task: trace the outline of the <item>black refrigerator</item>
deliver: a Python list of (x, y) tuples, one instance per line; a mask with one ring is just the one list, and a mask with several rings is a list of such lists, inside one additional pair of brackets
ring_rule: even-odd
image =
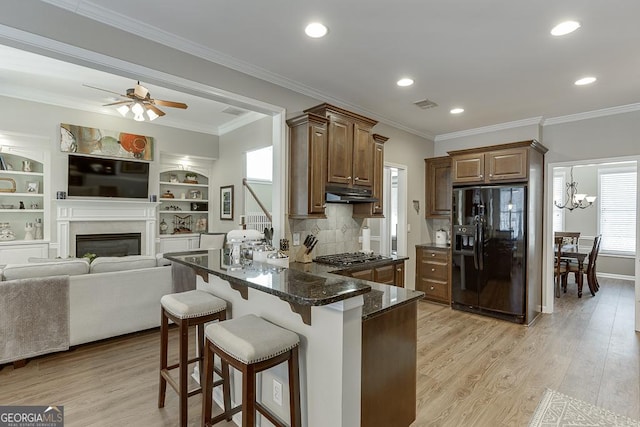
[(458, 187), (453, 189), (452, 248), (452, 308), (474, 312), (500, 318), (518, 323), (525, 323), (527, 304), (526, 298), (527, 280), (527, 205), (527, 184), (521, 184)]

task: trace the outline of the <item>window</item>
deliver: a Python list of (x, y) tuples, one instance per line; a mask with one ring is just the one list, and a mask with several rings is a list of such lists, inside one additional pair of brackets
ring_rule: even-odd
[(599, 216), (599, 230), (602, 235), (601, 251), (624, 255), (634, 255), (636, 244), (636, 205), (637, 173), (635, 168), (618, 168), (614, 169), (599, 169), (599, 190), (598, 194)]
[(565, 177), (564, 173), (558, 173), (553, 175), (553, 202), (554, 200), (553, 209), (553, 231), (564, 231), (564, 214), (565, 210), (556, 206), (556, 202), (562, 205), (566, 199), (565, 190)]
[(272, 145), (264, 148), (246, 152), (246, 178), (249, 180), (253, 180), (272, 181), (273, 172), (272, 168), (273, 160), (273, 154)]

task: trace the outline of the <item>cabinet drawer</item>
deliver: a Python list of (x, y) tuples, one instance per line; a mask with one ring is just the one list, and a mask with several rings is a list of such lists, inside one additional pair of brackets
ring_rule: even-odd
[(445, 281), (448, 279), (448, 275), (449, 265), (445, 263), (427, 262), (430, 260), (426, 260), (419, 266), (422, 278)]
[(376, 267), (374, 273), (374, 281), (379, 283), (390, 284), (394, 284), (395, 280), (395, 265), (386, 265), (388, 266)]
[(422, 248), (421, 258), (423, 262), (427, 262), (430, 260), (442, 263), (448, 263), (448, 252), (440, 250), (429, 249), (427, 248)]
[(424, 292), (426, 298), (431, 298), (445, 301), (449, 301), (449, 295), (448, 282), (444, 281), (429, 280), (424, 278), (420, 279), (420, 288), (419, 290)]

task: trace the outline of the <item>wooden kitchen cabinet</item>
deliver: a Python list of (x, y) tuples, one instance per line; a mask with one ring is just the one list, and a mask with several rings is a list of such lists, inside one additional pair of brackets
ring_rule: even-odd
[(445, 219), (450, 218), (452, 202), (452, 181), (451, 177), (452, 159), (448, 156), (443, 157), (429, 158), (425, 159), (425, 173), (426, 205), (425, 214), (426, 218), (438, 218)]
[(289, 218), (325, 218), (325, 194), (327, 155), (327, 129), (328, 119), (314, 114), (305, 114), (287, 121), (290, 133), (289, 166), (290, 170), (289, 181)]
[(383, 189), (384, 165), (384, 145), (388, 138), (378, 134), (373, 134), (374, 145), (373, 168), (373, 180), (372, 193), (373, 197), (378, 199), (378, 202), (366, 203), (353, 204), (353, 217), (374, 218), (384, 218)]
[(416, 278), (415, 289), (425, 293), (424, 299), (446, 304), (450, 304), (450, 258), (449, 249), (424, 246), (416, 246)]
[(372, 130), (377, 121), (365, 117), (349, 111), (324, 103), (306, 110), (304, 112), (318, 115), (328, 119), (328, 134), (327, 171), (326, 179), (328, 183), (339, 184), (349, 186), (371, 187), (373, 183), (374, 165), (374, 156)]
[(528, 179), (530, 166), (529, 153), (531, 149), (540, 149), (541, 145), (537, 141), (533, 140), (493, 146), (448, 152), (452, 159), (452, 180), (453, 184), (466, 183), (472, 184), (476, 183), (511, 182), (524, 181)]
[(373, 267), (357, 266), (334, 272), (336, 274), (355, 278), (365, 280), (401, 287), (404, 287), (404, 260), (389, 260), (389, 262)]

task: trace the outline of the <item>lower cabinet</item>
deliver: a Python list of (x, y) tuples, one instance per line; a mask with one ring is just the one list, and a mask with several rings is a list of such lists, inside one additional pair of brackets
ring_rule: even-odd
[(449, 249), (445, 248), (437, 248), (425, 246), (416, 246), (416, 278), (415, 289), (425, 293), (424, 299), (441, 303), (450, 304), (450, 260)]
[(159, 242), (158, 253), (178, 252), (195, 249), (198, 249), (199, 245), (200, 233), (196, 234), (186, 234), (164, 235), (160, 236)]
[(379, 283), (404, 287), (404, 260), (394, 261), (387, 264), (366, 268), (360, 268), (356, 267), (337, 272), (335, 273), (363, 280), (373, 281)]
[(49, 243), (44, 241), (39, 241), (35, 240), (31, 241), (23, 241), (3, 242), (0, 246), (0, 265), (27, 263), (29, 258), (49, 258)]

